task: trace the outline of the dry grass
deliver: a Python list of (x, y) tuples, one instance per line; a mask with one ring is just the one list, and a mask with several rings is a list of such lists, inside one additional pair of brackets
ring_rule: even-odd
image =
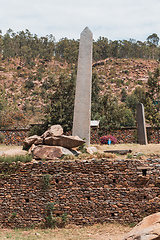
[[(159, 155), (160, 157), (160, 144), (150, 144), (146, 145), (134, 144), (117, 144), (113, 145), (94, 145), (96, 148), (97, 146), (98, 152), (102, 152), (106, 150), (127, 150), (131, 149), (132, 150), (132, 154), (139, 153), (141, 153), (146, 155), (150, 154), (148, 155)], [(123, 157), (124, 159), (124, 156)]]
[(124, 235), (132, 229), (128, 226), (124, 226), (119, 224), (111, 224), (107, 223), (109, 224), (96, 224), (92, 226), (89, 226), (83, 227), (72, 225), (64, 227), (66, 228), (61, 229), (57, 228), (58, 229), (47, 229), (43, 230), (39, 229), (29, 230), (22, 230), (18, 229), (14, 230), (6, 229), (1, 229), (0, 234), (0, 240), (4, 239), (21, 240), (26, 240), (43, 239), (48, 240), (52, 239), (57, 240), (97, 240), (121, 240)]

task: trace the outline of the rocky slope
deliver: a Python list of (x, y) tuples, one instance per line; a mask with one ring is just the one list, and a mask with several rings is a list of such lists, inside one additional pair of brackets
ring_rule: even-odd
[[(47, 103), (46, 94), (53, 91), (52, 86), (53, 81), (58, 81), (59, 74), (63, 72), (67, 73), (71, 73), (71, 67), (67, 63), (63, 63), (53, 60), (49, 62), (36, 61), (35, 66), (28, 68), (24, 66), (19, 66), (19, 60), (14, 59), (11, 61), (1, 61), (0, 64), (1, 98), (8, 100), (8, 104), (21, 110), (28, 116), (30, 123), (40, 122), (44, 107)], [(101, 93), (102, 95), (104, 91), (108, 91), (112, 90), (113, 94), (117, 96), (120, 100), (120, 93), (122, 88), (126, 89), (127, 93), (131, 93), (137, 86), (142, 86), (146, 87), (146, 83), (149, 76), (149, 72), (153, 72), (160, 64), (156, 60), (134, 59), (118, 59), (110, 58), (105, 60), (93, 63), (93, 68), (98, 72), (99, 78), (99, 83), (102, 89)]]

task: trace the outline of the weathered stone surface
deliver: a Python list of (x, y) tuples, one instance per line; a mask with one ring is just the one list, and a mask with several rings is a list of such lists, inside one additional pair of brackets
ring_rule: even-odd
[(28, 151), (28, 154), (32, 154), (33, 151), (36, 146), (34, 145), (36, 144), (32, 144)]
[(67, 136), (63, 135), (61, 136), (60, 137), (60, 145), (66, 148), (74, 148), (79, 146), (85, 143), (86, 142), (77, 136)]
[(25, 146), (30, 146), (40, 137), (38, 135), (34, 135), (32, 136), (31, 136), (27, 138), (25, 138), (24, 143)]
[(39, 137), (35, 140), (34, 144), (37, 145), (42, 145), (43, 143), (43, 138)]
[(57, 137), (52, 136), (44, 138), (44, 143), (45, 145), (56, 146), (60, 146), (60, 137)]
[(78, 147), (79, 146), (86, 142), (85, 141), (81, 139), (77, 136), (70, 136), (60, 135), (62, 136), (54, 137), (55, 136), (45, 138), (44, 141), (45, 144), (47, 145), (56, 146), (60, 146), (71, 149), (72, 148)]
[(45, 138), (48, 137), (55, 136), (59, 136), (63, 134), (63, 128), (59, 125), (54, 125), (50, 127), (47, 131), (43, 133), (41, 137)]
[(122, 239), (125, 240), (160, 240), (160, 212), (153, 214), (145, 218), (134, 228)]
[(82, 32), (80, 36), (80, 43), (79, 50), (78, 65), (77, 76), (76, 85), (75, 102), (74, 109), (73, 128), (72, 135), (74, 136), (78, 136), (83, 139), (85, 138), (88, 145), (90, 144), (90, 131), (91, 109), (91, 94), (92, 72), (92, 55), (93, 35), (91, 31), (90, 31), (88, 27), (86, 27)]
[(53, 146), (42, 145), (35, 147), (33, 150), (33, 155), (34, 159), (43, 159), (50, 160), (62, 157), (64, 155), (73, 155), (72, 152), (67, 149), (64, 148), (60, 146)]

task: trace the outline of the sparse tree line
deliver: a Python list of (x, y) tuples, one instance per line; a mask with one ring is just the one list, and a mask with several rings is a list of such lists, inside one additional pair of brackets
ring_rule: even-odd
[[(29, 30), (21, 31), (16, 33), (10, 28), (3, 36), (0, 30), (0, 52), (3, 59), (19, 58), (20, 64), (27, 64), (31, 65), (34, 64), (34, 60), (37, 58), (43, 59), (47, 61), (51, 60), (54, 55), (55, 59), (62, 61), (66, 61), (69, 63), (76, 64), (78, 56), (79, 40), (69, 39), (65, 37), (56, 42), (55, 37), (51, 34), (44, 37), (39, 37), (35, 34), (31, 34)], [(153, 59), (160, 60), (160, 55), (159, 38), (157, 34), (153, 32), (144, 42), (138, 41), (134, 39), (126, 40), (110, 40), (106, 37), (100, 37), (95, 41), (93, 43), (93, 60), (96, 61), (105, 59), (109, 57), (120, 58), (138, 58)]]
[[(44, 81), (42, 87), (41, 97), (47, 98), (47, 101), (44, 120), (46, 129), (51, 124), (61, 124), (65, 132), (72, 129), (74, 102), (76, 75), (76, 67), (78, 55), (79, 40), (71, 40), (64, 38), (56, 42), (54, 37), (51, 35), (38, 38), (38, 35), (32, 35), (28, 30), (15, 33), (10, 28), (4, 35), (0, 34), (0, 50), (2, 59), (10, 61), (11, 59), (15, 58), (19, 59), (19, 65), (22, 66), (24, 65), (32, 67), (35, 63), (35, 59), (41, 59), (44, 61), (50, 61), (53, 57), (58, 60), (68, 62), (72, 67), (72, 73), (61, 73), (57, 82), (54, 78), (48, 77), (48, 82)], [(159, 89), (158, 86), (160, 70), (156, 69), (154, 73), (150, 75), (147, 84), (147, 88), (141, 87), (137, 87), (131, 94), (127, 94), (125, 88), (122, 89), (121, 94), (121, 104), (113, 94), (111, 90), (100, 94), (101, 90), (99, 82), (99, 78), (97, 72), (93, 70), (92, 83), (92, 119), (100, 120), (100, 130), (102, 132), (124, 126), (125, 127), (136, 126), (136, 106), (138, 102), (144, 103), (146, 118), (152, 126), (159, 126), (159, 104), (155, 104), (154, 100), (157, 99)], [(151, 34), (144, 43), (136, 40), (110, 41), (106, 38), (101, 37), (93, 43), (93, 55), (94, 61), (97, 61), (105, 59), (109, 57), (120, 58), (135, 58), (160, 59), (159, 37), (155, 34)], [(7, 104), (7, 100), (4, 100), (3, 93), (1, 91), (0, 102), (0, 127), (18, 125), (19, 121), (23, 127), (26, 119), (20, 110), (18, 113), (17, 110), (15, 112), (9, 111), (6, 115), (5, 107)], [(25, 88), (29, 90), (35, 87), (34, 86), (31, 76), (25, 83)], [(38, 69), (37, 73), (39, 77), (39, 82), (43, 78), (42, 69)], [(46, 94), (46, 90), (50, 88), (54, 90), (53, 93)], [(23, 112), (25, 113), (25, 108)]]
[[(91, 118), (96, 120), (100, 120), (100, 135), (107, 131), (122, 127), (131, 127), (136, 126), (136, 107), (139, 102), (143, 103), (145, 108), (145, 113), (147, 122), (153, 127), (159, 127), (160, 121), (160, 117), (159, 112), (160, 104), (155, 104), (154, 99), (157, 99), (158, 91), (158, 83), (160, 74), (160, 70), (156, 69), (154, 73), (150, 75), (147, 84), (147, 88), (142, 87), (138, 86), (131, 94), (127, 94), (125, 88), (122, 88), (121, 95), (121, 102), (119, 102), (116, 96), (113, 96), (112, 91), (108, 92), (107, 91), (102, 94), (100, 94), (99, 78), (97, 72), (93, 70), (92, 81), (92, 93)], [(46, 113), (46, 122), (47, 126), (51, 124), (56, 124), (58, 123), (62, 125), (64, 129), (64, 131), (68, 131), (72, 130), (73, 117), (74, 103), (75, 83), (76, 79), (76, 75), (74, 72), (70, 75), (61, 75), (59, 82), (57, 82), (55, 88), (55, 92), (49, 96), (49, 100), (48, 107)]]

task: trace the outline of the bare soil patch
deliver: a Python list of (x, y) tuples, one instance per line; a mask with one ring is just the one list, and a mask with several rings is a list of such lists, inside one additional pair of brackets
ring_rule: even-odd
[[(101, 152), (102, 152), (106, 150), (130, 150), (130, 149), (132, 150), (132, 154), (141, 153), (147, 155), (159, 155), (160, 157), (160, 144), (150, 144), (146, 145), (134, 144), (118, 144), (112, 145), (113, 144), (109, 145), (95, 145), (100, 153)], [(123, 157), (124, 159), (124, 156)]]
[(90, 226), (82, 227), (73, 225), (69, 225), (62, 229), (57, 228), (55, 229), (47, 229), (43, 230), (39, 229), (27, 230), (15, 229), (17, 230), (4, 229), (0, 229), (0, 240), (4, 239), (21, 240), (26, 240), (43, 239), (48, 240), (52, 239), (57, 240), (97, 240), (121, 240), (125, 234), (131, 230), (132, 229), (128, 226), (124, 226), (116, 223), (115, 224), (111, 224), (107, 223), (109, 224), (96, 224), (92, 226)]

